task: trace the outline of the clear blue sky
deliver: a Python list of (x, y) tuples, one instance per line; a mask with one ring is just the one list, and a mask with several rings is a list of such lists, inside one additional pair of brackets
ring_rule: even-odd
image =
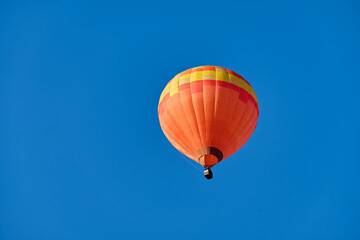
[[(354, 1), (150, 1), (125, 2), (119, 1), (18, 1), (2, 0), (0, 7), (0, 240), (112, 239), (251, 239), (301, 240), (306, 239), (360, 239), (360, 158), (359, 141), (360, 101), (360, 1)], [(157, 116), (158, 99), (166, 83), (178, 72), (200, 65), (215, 65), (232, 69), (245, 77), (252, 85), (259, 99), (260, 114), (257, 128), (247, 144), (234, 155), (214, 168), (214, 180), (206, 181), (200, 168), (195, 167), (171, 146), (161, 131)]]

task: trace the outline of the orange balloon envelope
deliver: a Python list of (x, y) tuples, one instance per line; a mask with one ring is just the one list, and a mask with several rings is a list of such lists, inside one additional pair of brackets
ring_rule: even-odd
[(166, 86), (160, 97), (158, 108), (158, 114), (161, 127), (164, 133), (173, 146), (185, 155), (195, 161), (199, 163), (210, 171), (210, 168), (232, 155), (243, 146), (250, 137), (256, 128), (259, 111), (257, 98), (254, 91), (249, 83), (240, 75), (226, 68), (211, 66), (203, 66), (189, 69), (176, 75)]

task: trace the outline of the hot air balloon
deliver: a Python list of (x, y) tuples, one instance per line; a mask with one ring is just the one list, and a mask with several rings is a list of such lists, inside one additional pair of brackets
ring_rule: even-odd
[(259, 114), (258, 101), (255, 93), (250, 84), (240, 75), (228, 69), (215, 66), (202, 66), (189, 69), (178, 74), (167, 84), (161, 94), (158, 107), (158, 116), (162, 130), (167, 138), (174, 147), (189, 158), (200, 164), (205, 168), (204, 174), (207, 179), (211, 179), (213, 175), (211, 168), (215, 165), (229, 157), (242, 147), (247, 141), (255, 130)]

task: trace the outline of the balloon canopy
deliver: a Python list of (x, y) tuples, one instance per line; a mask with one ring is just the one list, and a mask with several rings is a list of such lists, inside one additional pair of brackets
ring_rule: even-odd
[(166, 85), (160, 97), (158, 108), (158, 115), (161, 127), (169, 142), (182, 153), (191, 159), (199, 163), (206, 168), (210, 168), (229, 157), (242, 147), (247, 141), (255, 130), (259, 113), (258, 103), (256, 95), (250, 84), (240, 75), (228, 69), (214, 66), (202, 66), (189, 69), (178, 74)]

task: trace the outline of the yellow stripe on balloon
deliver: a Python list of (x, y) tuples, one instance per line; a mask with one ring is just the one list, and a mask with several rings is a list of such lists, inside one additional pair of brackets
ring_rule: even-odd
[(192, 71), (190, 75), (190, 82), (199, 81), (203, 80), (203, 71)]
[(171, 80), (170, 89), (170, 97), (179, 92), (179, 75), (177, 75)]
[(245, 90), (255, 99), (256, 103), (258, 103), (257, 97), (254, 91), (250, 85), (246, 81), (242, 79), (237, 76), (227, 72), (225, 68), (215, 67), (216, 71), (207, 70), (203, 71), (198, 69), (202, 67), (193, 68), (190, 74), (190, 71), (181, 73), (177, 75), (167, 84), (160, 97), (159, 106), (166, 94), (170, 93), (170, 96), (177, 94), (181, 85), (186, 84), (192, 82), (206, 80), (213, 80), (227, 82), (231, 83)]

